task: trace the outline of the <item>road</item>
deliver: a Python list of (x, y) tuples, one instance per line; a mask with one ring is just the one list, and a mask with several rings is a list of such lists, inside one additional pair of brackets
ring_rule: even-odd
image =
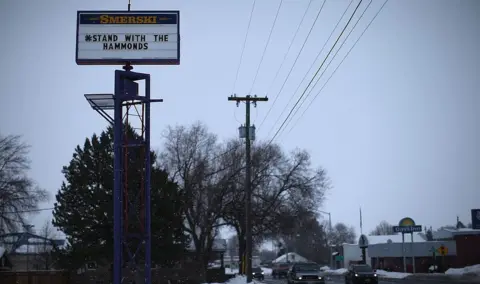
[[(286, 284), (286, 279), (282, 278), (283, 279), (274, 279), (270, 276), (265, 276), (265, 280), (261, 282), (263, 282), (267, 284)], [(342, 280), (340, 279), (329, 279), (327, 278), (326, 284), (342, 284), (346, 283)], [(393, 284), (388, 282), (387, 282), (379, 281), (379, 284)]]

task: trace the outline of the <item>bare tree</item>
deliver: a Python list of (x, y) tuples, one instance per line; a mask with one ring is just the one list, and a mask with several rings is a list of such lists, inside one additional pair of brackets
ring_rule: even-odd
[[(295, 150), (289, 156), (283, 152), (278, 145), (256, 142), (252, 148), (252, 231), (255, 243), (259, 243), (277, 234), (281, 228), (286, 228), (290, 226), (279, 226), (280, 219), (285, 220), (286, 216), (298, 216), (299, 212), (304, 211), (314, 212), (322, 203), (325, 191), (329, 188), (330, 184), (323, 169), (316, 170), (312, 168), (309, 155), (304, 151)], [(242, 255), (245, 249), (245, 193), (244, 189), (245, 159), (244, 148), (241, 141), (235, 140), (229, 142), (226, 146), (227, 154), (222, 158), (222, 162), (225, 166), (228, 190), (226, 208), (224, 216), (225, 221), (236, 230), (239, 241), (239, 255)]]
[(342, 223), (336, 223), (333, 227), (331, 232), (329, 233), (329, 237), (332, 244), (335, 245), (340, 245), (344, 243), (352, 244), (356, 243), (357, 239), (356, 233), (355, 232), (355, 228), (352, 226), (348, 227), (346, 224)]
[(58, 232), (53, 226), (50, 220), (45, 222), (41, 229), (37, 232), (41, 239), (42, 244), (36, 246), (36, 258), (35, 260), (42, 269), (48, 270), (52, 269), (54, 262), (52, 254), (54, 247), (53, 239), (57, 238)]
[(375, 235), (393, 235), (394, 233), (393, 229), (393, 225), (392, 225), (385, 221), (381, 221), (375, 228), (375, 229), (370, 232), (370, 235), (374, 236)]
[(46, 191), (39, 188), (31, 178), (29, 178), (27, 173), (29, 169), (30, 162), (27, 156), (29, 152), (29, 148), (27, 144), (23, 143), (20, 136), (9, 135), (5, 136), (0, 135), (0, 234), (11, 231), (18, 231), (25, 223), (25, 217), (34, 210), (38, 208), (38, 204), (43, 201), (47, 200), (48, 195)]
[(188, 127), (181, 126), (169, 127), (165, 136), (164, 148), (159, 161), (169, 173), (172, 179), (178, 184), (180, 189), (185, 195), (188, 201), (184, 209), (185, 221), (185, 231), (190, 234), (198, 256), (203, 260), (205, 267), (209, 263), (207, 258), (212, 248), (214, 239), (218, 231), (224, 206), (227, 187), (223, 186), (224, 180), (220, 173), (224, 170), (217, 158), (220, 147), (214, 134), (210, 133), (204, 124), (198, 122)]

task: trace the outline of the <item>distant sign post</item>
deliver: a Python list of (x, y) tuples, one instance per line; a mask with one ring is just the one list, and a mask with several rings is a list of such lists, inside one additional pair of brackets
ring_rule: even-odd
[(365, 265), (366, 263), (366, 249), (368, 246), (368, 239), (366, 235), (362, 234), (359, 239), (359, 247), (361, 248), (362, 254), (362, 261)]
[(413, 233), (416, 232), (421, 232), (422, 230), (422, 226), (420, 225), (416, 225), (414, 220), (412, 218), (406, 217), (402, 219), (401, 219), (398, 226), (393, 226), (393, 231), (396, 233), (401, 233), (402, 235), (402, 248), (403, 260), (404, 272), (407, 272), (406, 265), (406, 260), (404, 244), (405, 244), (405, 234), (411, 234), (411, 249), (412, 259), (413, 269), (413, 273), (415, 273), (415, 258), (413, 250)]
[(442, 255), (442, 266), (445, 267), (445, 257), (448, 253), (448, 248), (446, 247), (442, 244), (437, 250), (440, 255)]
[(127, 63), (131, 65), (180, 65), (179, 11), (136, 11), (132, 12), (120, 11), (77, 11), (76, 61), (77, 65), (122, 65)]
[(448, 248), (443, 245), (441, 245), (437, 250), (440, 255), (444, 256), (448, 254)]

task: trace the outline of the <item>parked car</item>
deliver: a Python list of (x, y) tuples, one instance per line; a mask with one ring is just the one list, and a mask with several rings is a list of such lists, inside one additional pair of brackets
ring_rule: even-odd
[(345, 284), (355, 284), (359, 283), (378, 284), (378, 278), (376, 273), (375, 272), (369, 265), (365, 264), (356, 264), (350, 266), (348, 271), (346, 275), (345, 276)]
[(262, 267), (252, 267), (252, 276), (254, 279), (263, 280), (264, 280), (264, 273), (262, 269), (260, 268)]
[(272, 276), (273, 278), (277, 278), (286, 277), (290, 268), (291, 264), (286, 262), (282, 262), (284, 263), (274, 263), (272, 269)]
[(297, 263), (293, 264), (288, 274), (287, 279), (287, 284), (325, 284), (324, 273), (320, 271), (320, 267), (317, 263), (311, 262), (306, 262), (302, 263)]

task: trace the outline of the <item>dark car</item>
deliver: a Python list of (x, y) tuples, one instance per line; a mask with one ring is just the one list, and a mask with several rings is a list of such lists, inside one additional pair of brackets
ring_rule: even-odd
[(348, 284), (366, 283), (371, 284), (376, 284), (378, 283), (378, 279), (377, 275), (373, 269), (368, 265), (364, 264), (358, 264), (356, 265), (351, 265), (346, 275), (345, 276), (345, 283)]
[(273, 278), (277, 278), (286, 277), (290, 268), (291, 264), (286, 262), (282, 263), (274, 263), (272, 269), (272, 274)]
[(324, 284), (325, 282), (324, 276), (320, 269), (319, 264), (312, 262), (307, 262), (303, 263), (297, 263), (293, 264), (288, 274), (287, 279), (287, 284)]
[(263, 270), (259, 267), (252, 267), (252, 277), (255, 279), (264, 280), (264, 274)]

